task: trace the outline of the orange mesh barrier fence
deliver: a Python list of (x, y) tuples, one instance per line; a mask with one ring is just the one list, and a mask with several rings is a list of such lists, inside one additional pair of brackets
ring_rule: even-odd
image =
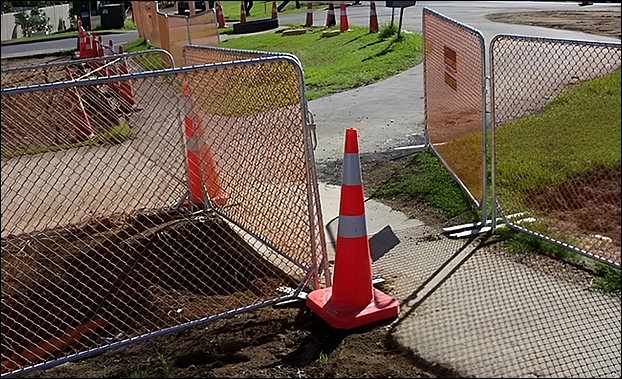
[(430, 143), (440, 157), (477, 204), (483, 200), (484, 183), (482, 172), (484, 164), (482, 151), (484, 107), (482, 90), (484, 81), (483, 66), (484, 42), (480, 33), (426, 8), (423, 13), (424, 54), (425, 111), (427, 130)]

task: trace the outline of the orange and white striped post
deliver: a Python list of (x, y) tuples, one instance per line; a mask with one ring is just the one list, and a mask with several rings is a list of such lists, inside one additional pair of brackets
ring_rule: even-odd
[(307, 297), (306, 303), (308, 307), (336, 329), (349, 329), (396, 316), (399, 312), (399, 301), (374, 288), (372, 284), (371, 269), (371, 258), (366, 228), (364, 199), (359, 159), (357, 131), (354, 127), (346, 130), (337, 243), (336, 247), (333, 283), (331, 287), (312, 291)]
[(313, 24), (313, 6), (312, 2), (308, 2), (307, 5), (307, 10), (305, 27), (311, 27)]
[(219, 0), (215, 3), (217, 4), (216, 9), (217, 20), (218, 24), (218, 28), (224, 28), (225, 26), (225, 21), (223, 12), (222, 7)]
[(340, 31), (343, 32), (349, 30), (349, 23), (347, 14), (346, 9), (346, 4), (343, 2), (341, 2), (340, 7)]
[[(84, 141), (94, 137), (93, 129), (83, 103), (80, 91), (80, 87), (68, 87), (65, 96), (71, 103), (71, 116), (74, 127), (75, 134), (78, 141)], [(65, 70), (66, 74), (66, 80), (74, 80), (71, 71), (66, 66)]]
[(278, 2), (274, 1), (272, 3), (272, 14), (271, 18), (273, 19), (277, 19), (278, 17), (277, 3)]
[[(120, 106), (121, 110), (128, 113), (133, 112), (135, 103), (134, 97), (134, 93), (131, 80), (125, 80), (118, 82), (118, 92), (120, 96)], [(130, 70), (125, 57), (124, 56), (118, 66), (118, 70), (119, 74), (129, 74)], [(118, 51), (121, 56), (124, 52), (124, 49), (122, 45), (119, 45)]]
[(244, 1), (241, 1), (241, 8), (240, 23), (245, 23), (246, 21), (246, 11)]
[(372, 33), (377, 33), (378, 31), (378, 22), (375, 1), (371, 1), (370, 4), (370, 17), (369, 32)]
[(329, 7), (327, 15), (326, 24), (325, 26), (328, 27), (335, 25), (336, 25), (336, 22), (334, 10), (334, 5), (332, 1), (330, 2), (329, 3)]

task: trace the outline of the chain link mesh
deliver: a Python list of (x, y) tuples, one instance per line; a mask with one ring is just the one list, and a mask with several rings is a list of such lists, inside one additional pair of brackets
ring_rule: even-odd
[(151, 45), (170, 51), (176, 61), (181, 62), (182, 58), (183, 46), (189, 44), (218, 46), (219, 42), (218, 27), (215, 10), (211, 9), (195, 15), (179, 15), (167, 14), (159, 11), (157, 2), (132, 1), (132, 5), (137, 28), (140, 36), (149, 41)]
[[(499, 378), (536, 377), (559, 378), (615, 378), (621, 375), (621, 306), (619, 294), (605, 294), (590, 290), (591, 275), (583, 270), (544, 255), (509, 253), (502, 242), (488, 243), (476, 248), (458, 269), (423, 300), (417, 288), (417, 278), (408, 276), (422, 271), (408, 271), (420, 263), (413, 262), (403, 269), (401, 262), (395, 262), (396, 271), (391, 272), (400, 278), (395, 287), (404, 295), (398, 296), (408, 314), (400, 319), (392, 332), (399, 343), (412, 347), (421, 361), (449, 369), (456, 377)], [(422, 257), (421, 261), (429, 262), (425, 255), (444, 250), (443, 241), (434, 241), (432, 246), (416, 246)]]
[[(306, 105), (302, 100), (302, 71), (297, 62), (280, 56), (255, 60), (126, 75), (2, 90), (2, 364), (2, 374), (13, 373), (44, 363), (53, 365), (99, 349), (109, 348), (194, 323), (277, 301), (284, 297), (280, 287), (302, 288), (317, 271), (317, 258), (324, 256), (321, 218), (315, 210), (319, 207), (313, 159), (305, 126)], [(201, 178), (218, 176), (218, 184), (227, 196), (217, 204), (212, 195), (213, 185), (202, 182), (200, 201), (194, 203), (189, 195), (190, 152), (194, 148), (187, 134), (189, 118), (193, 120), (201, 148), (208, 146), (212, 153), (200, 157)], [(108, 129), (94, 122), (93, 135), (81, 140), (72, 132), (81, 115), (107, 124)], [(112, 86), (130, 85), (131, 102), (124, 103), (108, 93)], [(85, 112), (75, 112), (79, 93), (84, 104), (97, 98), (108, 101), (108, 113), (96, 113), (102, 102), (84, 106)], [(183, 94), (184, 82), (188, 84), (188, 97)]]
[[(152, 50), (121, 54), (114, 54), (102, 57), (54, 62), (29, 66), (25, 66), (2, 69), (0, 83), (2, 89), (7, 88), (65, 81), (69, 79), (67, 69), (73, 79), (82, 79), (148, 71), (152, 71), (175, 67), (172, 56), (164, 50), (155, 49)], [(128, 72), (123, 72), (123, 64)]]
[(227, 48), (207, 46), (191, 45), (186, 45), (183, 50), (184, 64), (189, 65), (207, 64), (241, 60), (272, 56), (286, 56), (299, 62), (298, 58), (293, 55), (285, 53), (281, 53)]
[[(603, 98), (612, 95), (591, 87), (593, 79), (612, 80), (611, 88), (616, 88), (619, 95), (621, 54), (620, 44), (597, 43), (502, 35), (494, 38), (491, 45), (491, 62), (493, 98), (496, 199), (510, 225), (570, 247), (580, 253), (596, 258), (619, 268), (620, 264), (621, 229), (620, 112), (619, 97), (612, 96), (613, 119), (600, 114), (591, 117), (598, 117), (598, 131), (585, 131), (585, 124), (594, 120), (582, 120)], [(552, 128), (551, 120), (539, 112), (546, 108), (556, 114), (555, 118), (564, 120), (563, 128)], [(571, 97), (570, 90), (583, 93), (579, 99)], [(573, 103), (571, 107), (562, 105)]]
[(484, 77), (483, 70), (484, 39), (479, 32), (424, 7), (423, 16), (424, 50), (424, 81), (426, 126), (430, 143), (452, 173), (478, 206), (483, 199), (484, 183), (482, 175), (483, 164), (482, 147), (482, 137), (484, 110), (482, 89)]

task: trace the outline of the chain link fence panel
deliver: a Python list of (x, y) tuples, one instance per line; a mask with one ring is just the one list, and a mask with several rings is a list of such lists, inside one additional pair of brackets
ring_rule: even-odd
[(195, 65), (216, 63), (249, 59), (272, 56), (286, 56), (297, 61), (302, 65), (297, 57), (291, 54), (283, 53), (260, 51), (237, 49), (209, 46), (189, 45), (185, 45), (183, 51), (184, 65)]
[(495, 197), (505, 222), (515, 228), (545, 239), (583, 255), (618, 268), (620, 264), (621, 172), (620, 76), (621, 54), (620, 44), (562, 40), (519, 36), (499, 35), (490, 43), (493, 104)]
[[(484, 39), (480, 32), (425, 7), (423, 13), (425, 112), (427, 133), (431, 145), (443, 162), (475, 204), (479, 207), (486, 203), (486, 179), (483, 175), (485, 164), (485, 104)], [(483, 220), (485, 221), (486, 213), (484, 205)]]
[(158, 70), (176, 67), (171, 55), (167, 51), (158, 49), (120, 54), (113, 54), (101, 57), (73, 60), (66, 60), (37, 65), (25, 66), (2, 69), (0, 83), (1, 88), (7, 88), (59, 82), (74, 79), (87, 79), (99, 77)]
[[(189, 67), (7, 89), (2, 90), (2, 286), (2, 376), (12, 375), (55, 365), (143, 339), (292, 298), (305, 287), (319, 287), (318, 262), (325, 256), (319, 200), (310, 135), (306, 128), (303, 74), (297, 61), (284, 57), (270, 57), (248, 61)], [(72, 130), (81, 117), (96, 118), (90, 106), (77, 113), (79, 95), (92, 93), (115, 104), (99, 117), (114, 126), (104, 131), (95, 128), (83, 141), (61, 130)], [(112, 86), (130, 86), (132, 103), (123, 109), (106, 94)], [(13, 135), (11, 144), (4, 144), (5, 136)]]

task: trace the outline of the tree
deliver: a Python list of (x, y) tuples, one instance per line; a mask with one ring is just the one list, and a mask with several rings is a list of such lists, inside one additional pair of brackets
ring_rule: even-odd
[(49, 31), (53, 28), (49, 22), (50, 18), (45, 15), (45, 13), (41, 12), (38, 7), (34, 8), (29, 11), (31, 12), (23, 11), (15, 14), (15, 23), (21, 27), (23, 32), (24, 36), (29, 37), (35, 32), (42, 31)]

